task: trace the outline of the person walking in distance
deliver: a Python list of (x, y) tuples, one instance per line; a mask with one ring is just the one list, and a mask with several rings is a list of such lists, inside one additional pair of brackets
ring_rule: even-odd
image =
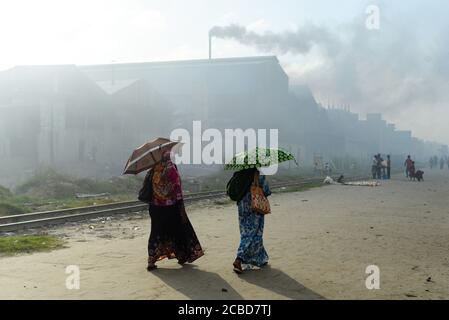
[(408, 179), (409, 177), (410, 168), (412, 167), (412, 162), (411, 157), (412, 156), (408, 155), (407, 158), (404, 163), (406, 176)]
[(377, 179), (382, 179), (382, 162), (383, 160), (380, 154), (380, 152), (377, 156), (377, 166), (376, 170), (377, 174)]
[(391, 159), (390, 155), (387, 155), (387, 168), (386, 166), (387, 172), (387, 179), (390, 179), (391, 177)]
[(373, 179), (376, 179), (377, 175), (377, 155), (374, 155), (373, 159), (372, 160), (372, 165), (371, 169), (372, 171), (372, 175)]

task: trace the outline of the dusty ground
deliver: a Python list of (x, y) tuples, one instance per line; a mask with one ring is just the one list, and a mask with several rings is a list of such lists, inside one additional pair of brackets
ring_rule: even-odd
[[(239, 239), (236, 206), (226, 202), (211, 202), (189, 207), (187, 211), (207, 254), (192, 265), (180, 268), (175, 261), (159, 261), (159, 269), (151, 273), (145, 271), (147, 232), (150, 223), (147, 215), (137, 215), (125, 219), (111, 218), (47, 231), (62, 236), (67, 240), (67, 248), (51, 252), (4, 258), (0, 258), (0, 298), (69, 299), (256, 299), (444, 299), (449, 299), (449, 209), (447, 197), (449, 190), (449, 173), (427, 170), (424, 183), (410, 182), (400, 176), (377, 187), (328, 186), (303, 192), (275, 194), (271, 198), (273, 214), (266, 217), (265, 242), (270, 258), (270, 268), (252, 271), (240, 276), (233, 274), (231, 265)], [(81, 286), (79, 290), (68, 290), (65, 285), (66, 278), (65, 269), (69, 265), (79, 265), (81, 273)], [(368, 265), (377, 265), (380, 269), (380, 290), (368, 290), (365, 286), (365, 270)]]

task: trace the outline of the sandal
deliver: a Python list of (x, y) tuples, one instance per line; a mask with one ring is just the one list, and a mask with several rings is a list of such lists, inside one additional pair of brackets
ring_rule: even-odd
[(148, 264), (147, 267), (147, 271), (151, 271), (157, 269), (157, 265), (153, 264)]
[(243, 273), (242, 264), (241, 266), (241, 261), (238, 259), (236, 259), (233, 264), (233, 271), (238, 274), (242, 274)]

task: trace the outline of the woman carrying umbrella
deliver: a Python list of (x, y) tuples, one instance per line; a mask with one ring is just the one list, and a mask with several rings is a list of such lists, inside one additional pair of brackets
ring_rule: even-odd
[[(237, 252), (237, 256), (233, 264), (233, 270), (240, 275), (244, 269), (242, 265), (262, 267), (267, 265), (269, 257), (264, 247), (263, 240), (264, 223), (265, 215), (270, 212), (268, 200), (266, 199), (271, 193), (269, 186), (264, 175), (260, 174), (259, 168), (265, 165), (267, 166), (287, 160), (294, 159), (292, 155), (282, 151), (276, 150), (257, 148), (251, 152), (239, 154), (234, 157), (231, 163), (225, 166), (225, 169), (232, 169), (237, 170), (229, 182), (226, 190), (233, 200), (237, 200), (240, 237), (240, 242)], [(259, 162), (259, 156), (262, 152), (272, 156), (271, 161), (263, 163)], [(256, 204), (257, 199), (261, 200), (262, 206)], [(259, 195), (255, 190), (259, 189)]]
[[(166, 258), (171, 259), (176, 258), (180, 265), (193, 262), (204, 254), (204, 253), (193, 228), (187, 216), (184, 205), (180, 177), (176, 165), (171, 161), (170, 142), (165, 142), (166, 148), (150, 146), (143, 154), (147, 153), (153, 159), (161, 159), (153, 163), (145, 179), (149, 192), (144, 201), (149, 203), (149, 212), (151, 219), (151, 231), (148, 243), (148, 260), (147, 271), (157, 269), (156, 262)], [(127, 165), (128, 171), (135, 162), (132, 155)], [(137, 159), (143, 159), (144, 157), (138, 156)]]
[(243, 272), (242, 264), (252, 265), (254, 266), (261, 267), (267, 264), (269, 258), (263, 244), (264, 216), (265, 215), (254, 212), (251, 207), (251, 195), (250, 186), (255, 179), (258, 179), (258, 183), (262, 187), (265, 198), (272, 194), (267, 183), (264, 175), (260, 175), (258, 170), (254, 168), (244, 170), (236, 174), (246, 176), (248, 187), (242, 199), (237, 202), (238, 210), (238, 215), (240, 234), (240, 244), (237, 250), (237, 256), (233, 264), (234, 270), (237, 274)]

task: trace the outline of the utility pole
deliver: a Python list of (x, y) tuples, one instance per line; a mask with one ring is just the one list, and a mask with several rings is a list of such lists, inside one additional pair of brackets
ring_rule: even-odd
[(51, 166), (54, 166), (55, 162), (55, 154), (54, 137), (55, 133), (54, 118), (55, 105), (57, 101), (58, 97), (59, 87), (59, 78), (58, 71), (56, 71), (56, 73), (53, 79), (53, 97), (51, 97), (50, 104), (50, 126), (49, 130), (50, 140), (50, 162)]
[(209, 59), (212, 59), (212, 35), (210, 31), (209, 32), (209, 36), (208, 34), (209, 38)]

